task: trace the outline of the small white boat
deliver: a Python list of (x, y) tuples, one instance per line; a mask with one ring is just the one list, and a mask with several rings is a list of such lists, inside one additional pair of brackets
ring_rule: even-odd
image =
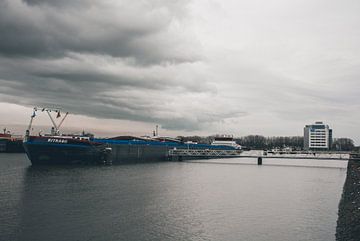
[(241, 145), (237, 144), (234, 139), (232, 135), (217, 135), (214, 137), (214, 141), (210, 144), (212, 145), (219, 146), (230, 146), (236, 149), (241, 149)]

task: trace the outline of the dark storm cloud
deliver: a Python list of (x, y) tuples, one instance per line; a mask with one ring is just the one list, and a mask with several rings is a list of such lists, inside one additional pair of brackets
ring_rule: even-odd
[[(22, 2), (18, 0), (12, 1), (1, 1), (0, 6), (0, 30), (1, 34), (0, 49), (0, 54), (13, 57), (59, 57), (71, 52), (101, 54), (119, 57), (130, 58), (139, 63), (151, 64), (165, 62), (182, 62), (193, 61), (197, 60), (197, 55), (190, 55), (183, 51), (186, 46), (183, 46), (179, 40), (180, 36), (171, 35), (167, 34), (171, 23), (180, 19), (186, 2), (182, 3), (175, 1), (156, 1), (152, 3), (125, 1), (118, 1), (103, 3), (96, 1), (43, 1), (39, 0)], [(170, 52), (168, 48), (173, 48)]]
[[(360, 3), (354, 0), (341, 1), (279, 0), (270, 2), (262, 1), (240, 1), (142, 0), (138, 1), (124, 0), (103, 1), (91, 0), (0, 0), (0, 100), (27, 106), (41, 105), (60, 106), (74, 113), (97, 117), (142, 121), (159, 124), (170, 129), (186, 129), (227, 130), (244, 134), (259, 133), (274, 135), (281, 133), (294, 134), (293, 130), (315, 120), (330, 121), (338, 116), (338, 120), (347, 115), (348, 120), (357, 120), (359, 105), (359, 47), (360, 39), (359, 16)], [(353, 130), (357, 125), (344, 125), (344, 129)]]
[(0, 101), (29, 106), (59, 106), (73, 113), (102, 118), (122, 119), (158, 123), (166, 128), (192, 130), (201, 128), (199, 122), (208, 123), (222, 119), (213, 114), (194, 114), (199, 107), (183, 107), (189, 98), (199, 99), (198, 95), (210, 95), (216, 92), (216, 88), (208, 84), (205, 79), (193, 70), (202, 63), (197, 61), (200, 55), (197, 43), (177, 29), (187, 17), (186, 8), (188, 1), (162, 0), (133, 2), (128, 0), (107, 2), (86, 0), (64, 1), (36, 0), (10, 0), (0, 2)]
[(68, 6), (81, 6), (81, 0), (22, 0), (26, 3), (30, 5), (51, 5), (59, 7)]
[[(123, 119), (161, 124), (163, 128), (178, 130), (195, 130), (202, 129), (203, 125), (210, 124), (221, 120), (226, 117), (227, 111), (217, 109), (225, 115), (215, 114), (211, 112), (207, 113), (196, 112), (190, 104), (186, 109), (166, 108), (167, 101), (177, 101), (171, 97), (172, 93), (162, 96), (162, 90), (156, 90), (153, 94), (151, 90), (135, 90), (117, 87), (124, 92), (111, 94), (104, 93), (110, 88), (101, 87), (106, 83), (101, 82), (100, 85), (83, 83), (70, 84), (60, 79), (46, 79), (46, 81), (37, 78), (33, 78), (23, 82), (0, 80), (0, 99), (7, 102), (20, 104), (26, 106), (58, 106), (73, 113), (90, 116), (113, 119)], [(232, 114), (242, 115), (245, 113), (233, 113)]]

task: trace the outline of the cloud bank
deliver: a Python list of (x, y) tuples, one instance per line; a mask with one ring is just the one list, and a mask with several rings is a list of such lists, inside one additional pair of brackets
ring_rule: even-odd
[(359, 140), (358, 124), (360, 103), (359, 71), (360, 61), (360, 3), (354, 0), (339, 1), (277, 0), (270, 2), (259, 0), (226, 0), (184, 0), (119, 1), (69, 0), (0, 0), (0, 101), (27, 106), (59, 106), (73, 113), (99, 118), (134, 121), (141, 123), (158, 124), (169, 130), (205, 130), (209, 133), (233, 133), (237, 135), (255, 134), (274, 135), (301, 135), (303, 126), (317, 120), (325, 121), (333, 127), (335, 136), (348, 136)]
[[(97, 117), (141, 121), (161, 124), (164, 128), (192, 130), (201, 128), (204, 124), (220, 121), (229, 116), (245, 114), (235, 109), (224, 110), (214, 102), (206, 100), (216, 93), (216, 88), (199, 73), (199, 69), (203, 68), (201, 46), (193, 37), (192, 33), (184, 34), (184, 29), (189, 17), (186, 11), (189, 1), (96, 1), (88, 0), (84, 1), (10, 0), (0, 2), (0, 30), (1, 34), (0, 49), (0, 100), (27, 106), (59, 106), (73, 113)], [(204, 108), (202, 101), (209, 102)], [(212, 110), (218, 106), (218, 113)]]

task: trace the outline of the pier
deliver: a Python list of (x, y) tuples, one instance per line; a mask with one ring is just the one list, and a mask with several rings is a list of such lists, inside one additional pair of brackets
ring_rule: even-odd
[(239, 157), (240, 153), (239, 150), (231, 150), (211, 149), (170, 149), (169, 152), (169, 156), (176, 157), (209, 157), (213, 158), (217, 157), (221, 158), (228, 157)]
[(339, 153), (313, 152), (309, 153), (303, 152), (297, 152), (278, 154), (268, 154), (267, 152), (263, 151), (255, 153), (247, 152), (242, 152), (239, 150), (230, 150), (200, 149), (170, 149), (169, 152), (169, 157), (173, 157), (179, 160), (189, 158), (194, 159), (199, 158), (203, 159), (224, 158), (252, 158), (257, 159), (257, 165), (263, 165), (263, 159), (302, 159), (325, 160), (335, 160), (346, 161), (353, 158), (358, 158), (359, 154), (351, 153)]

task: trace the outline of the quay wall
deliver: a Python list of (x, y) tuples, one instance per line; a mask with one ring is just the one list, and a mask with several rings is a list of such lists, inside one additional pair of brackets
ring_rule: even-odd
[(342, 197), (339, 206), (337, 225), (336, 234), (336, 241), (360, 241), (360, 159), (350, 159), (348, 163), (347, 174), (346, 180), (344, 185)]

